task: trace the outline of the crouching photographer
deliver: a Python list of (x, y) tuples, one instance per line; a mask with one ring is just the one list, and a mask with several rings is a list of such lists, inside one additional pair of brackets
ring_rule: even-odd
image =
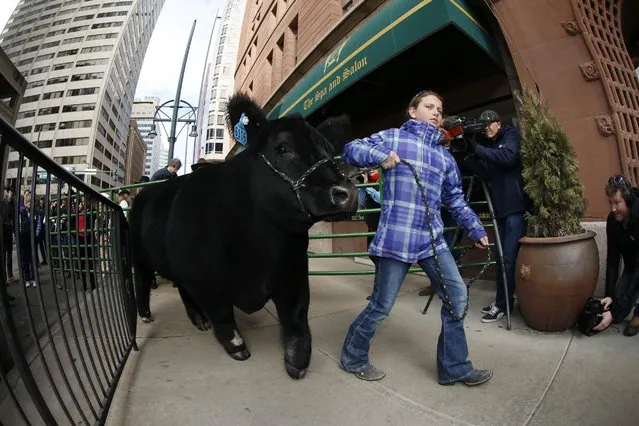
[[(617, 175), (609, 178), (605, 190), (611, 209), (606, 222), (607, 248), (606, 285), (606, 297), (600, 301), (604, 312), (598, 317), (601, 321), (591, 330), (598, 331), (604, 330), (612, 323), (622, 323), (639, 299), (639, 267), (637, 263), (639, 259), (639, 201), (639, 190), (633, 187), (624, 176)], [(639, 307), (636, 307), (632, 318), (626, 326), (623, 333), (627, 336), (633, 336), (639, 333)], [(619, 279), (619, 263), (622, 258), (624, 263), (624, 269)], [(588, 330), (582, 330), (586, 335)]]
[[(468, 120), (462, 122), (453, 133), (461, 143), (462, 147), (451, 148), (458, 151), (463, 148), (468, 154), (464, 160), (464, 165), (487, 183), (501, 240), (508, 296), (507, 298), (504, 290), (503, 275), (498, 263), (496, 296), (494, 302), (482, 309), (482, 322), (489, 323), (502, 319), (505, 315), (507, 302), (512, 312), (514, 303), (516, 258), (519, 247), (519, 239), (525, 235), (525, 212), (531, 207), (531, 201), (525, 193), (521, 167), (520, 150), (521, 137), (517, 129), (508, 124), (502, 123), (500, 116), (495, 111), (487, 110), (481, 113), (478, 121)], [(477, 141), (478, 136), (485, 139), (485, 143), (480, 145)], [(450, 122), (454, 126), (454, 119)]]

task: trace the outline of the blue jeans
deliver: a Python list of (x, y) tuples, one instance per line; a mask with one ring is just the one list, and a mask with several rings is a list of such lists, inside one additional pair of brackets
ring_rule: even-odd
[[(508, 215), (505, 218), (497, 220), (503, 253), (503, 258), (508, 290), (508, 302), (511, 313), (512, 312), (514, 303), (515, 281), (515, 272), (516, 260), (520, 245), (519, 239), (525, 235), (525, 219), (523, 213)], [(503, 276), (501, 272), (501, 267), (498, 261), (497, 266), (497, 271), (496, 306), (502, 311), (506, 312), (506, 297), (504, 289)]]
[[(341, 365), (344, 370), (351, 372), (360, 371), (369, 365), (368, 355), (371, 341), (379, 324), (389, 315), (407, 273), (411, 265), (393, 259), (380, 257), (377, 262), (374, 289), (369, 303), (351, 325), (344, 342), (341, 357)], [(439, 383), (448, 383), (468, 378), (473, 372), (472, 363), (467, 359), (468, 351), (463, 320), (455, 320), (446, 307), (442, 305), (441, 314), (442, 325), (437, 348), (437, 370)], [(463, 314), (468, 295), (467, 290), (452, 255), (448, 250), (438, 254), (442, 272), (451, 301), (454, 307), (455, 316), (459, 317)], [(436, 271), (435, 257), (429, 257), (418, 262), (431, 281), (440, 298), (443, 299), (442, 283)]]

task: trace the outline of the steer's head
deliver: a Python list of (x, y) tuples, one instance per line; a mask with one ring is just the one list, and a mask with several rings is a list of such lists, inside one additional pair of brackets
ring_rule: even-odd
[[(257, 172), (259, 179), (257, 183), (269, 204), (277, 209), (282, 219), (298, 223), (303, 222), (309, 225), (320, 220), (334, 220), (351, 215), (357, 210), (358, 202), (357, 189), (341, 171), (333, 161), (333, 157), (340, 154), (350, 135), (350, 120), (345, 116), (330, 118), (315, 128), (297, 114), (273, 120), (268, 120), (262, 109), (244, 94), (236, 94), (228, 101), (227, 118), (230, 132), (235, 134), (236, 139), (241, 139), (244, 130), (247, 144), (246, 155), (255, 155)], [(244, 124), (242, 130), (236, 130), (236, 124), (242, 120)]]

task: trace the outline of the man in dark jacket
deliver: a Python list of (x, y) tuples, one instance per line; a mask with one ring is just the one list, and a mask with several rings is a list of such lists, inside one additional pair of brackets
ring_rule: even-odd
[[(624, 176), (614, 176), (609, 179), (605, 191), (612, 209), (607, 218), (606, 229), (607, 240), (606, 297), (601, 302), (605, 310), (602, 321), (594, 330), (601, 331), (613, 323), (621, 323), (630, 313), (633, 307), (639, 298), (639, 270), (637, 266), (639, 250), (639, 190), (632, 187)], [(639, 333), (639, 306), (636, 306), (632, 320), (624, 328), (624, 335), (633, 336)], [(624, 268), (619, 281), (619, 263), (622, 258), (624, 263)]]
[(496, 298), (494, 303), (483, 308), (482, 322), (495, 322), (504, 317), (507, 303), (512, 312), (514, 302), (516, 257), (519, 249), (519, 239), (525, 235), (525, 212), (531, 207), (531, 201), (524, 191), (520, 154), (520, 135), (517, 129), (510, 125), (502, 123), (499, 115), (495, 111), (485, 110), (478, 119), (486, 125), (487, 146), (479, 145), (473, 140), (469, 140), (471, 154), (465, 159), (465, 165), (475, 172), (487, 183), (493, 205), (503, 251), (503, 258), (508, 291), (508, 301), (504, 291), (503, 276), (498, 264)]
[(165, 180), (171, 178), (177, 177), (177, 173), (181, 167), (181, 162), (178, 158), (174, 158), (168, 165), (156, 171), (151, 178), (151, 181), (158, 181)]

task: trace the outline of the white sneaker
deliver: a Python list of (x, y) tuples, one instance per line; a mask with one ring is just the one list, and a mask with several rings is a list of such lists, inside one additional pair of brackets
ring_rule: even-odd
[(27, 288), (31, 286), (31, 281), (26, 281), (25, 283), (25, 287), (27, 287)]
[(32, 279), (31, 284), (34, 288), (35, 287), (37, 286), (36, 282), (37, 281), (33, 280)]

